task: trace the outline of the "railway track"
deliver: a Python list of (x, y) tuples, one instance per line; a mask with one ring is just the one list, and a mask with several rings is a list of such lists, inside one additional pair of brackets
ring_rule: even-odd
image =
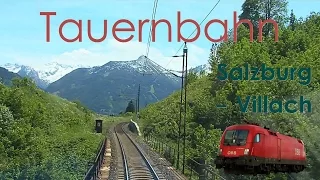
[(124, 124), (120, 124), (113, 128), (115, 132), (121, 154), (121, 158), (118, 159), (118, 179), (129, 180), (129, 179), (148, 180), (154, 179), (155, 180), (165, 180), (166, 178), (164, 177), (159, 169), (153, 168), (151, 164), (143, 153), (140, 148), (131, 138), (124, 130)]

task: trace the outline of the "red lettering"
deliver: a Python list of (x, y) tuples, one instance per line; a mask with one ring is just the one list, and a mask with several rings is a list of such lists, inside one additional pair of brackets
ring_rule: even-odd
[(153, 20), (152, 21), (152, 42), (155, 42), (155, 30), (157, 25), (162, 22), (166, 23), (168, 26), (168, 42), (172, 42), (172, 29), (171, 24), (168, 20), (164, 19), (161, 19), (157, 21)]
[(272, 23), (275, 30), (275, 42), (278, 42), (278, 38), (279, 34), (278, 25), (276, 21), (272, 19), (268, 19), (264, 21), (260, 20), (259, 21), (259, 42), (262, 42), (262, 36), (263, 32), (262, 34), (263, 26), (267, 23)]
[(138, 29), (139, 36), (138, 34), (139, 38), (138, 36), (139, 40), (137, 41), (142, 42), (142, 29), (144, 24), (150, 22), (150, 20), (148, 19), (144, 19), (146, 20), (141, 21), (143, 20), (139, 20), (139, 31)]
[[(177, 36), (178, 42), (181, 42), (181, 40), (185, 42), (193, 42), (199, 38), (200, 34), (200, 25), (195, 21), (191, 19), (187, 19), (181, 22), (180, 23), (181, 19), (181, 15), (179, 10), (178, 13), (178, 18), (177, 16), (178, 24), (178, 28), (177, 26), (178, 34)], [(186, 22), (193, 23), (196, 27), (197, 32), (196, 36), (191, 39), (187, 39), (182, 36), (180, 30), (183, 24), (188, 23)]]
[(233, 29), (234, 33), (233, 31), (234, 35), (234, 42), (237, 42), (237, 30), (239, 25), (243, 23), (247, 23), (249, 25), (250, 33), (250, 42), (253, 42), (253, 25), (250, 20), (246, 19), (243, 19), (237, 22), (236, 23), (237, 19), (237, 14), (235, 10), (234, 13), (234, 27)]
[[(135, 36), (131, 35), (126, 39), (121, 39), (116, 35), (116, 31), (124, 32), (127, 31), (135, 31), (135, 29), (133, 23), (128, 20), (124, 19), (121, 19), (119, 20), (114, 24), (112, 29), (112, 33), (115, 39), (120, 42), (128, 42), (133, 39), (133, 37)], [(117, 28), (117, 26), (121, 23), (126, 23), (131, 27), (129, 28)]]
[[(60, 24), (59, 29), (59, 34), (62, 39), (66, 42), (70, 42), (68, 43), (74, 42), (78, 40), (80, 42), (82, 42), (82, 20), (76, 21), (72, 19), (68, 19), (64, 21)], [(71, 39), (67, 39), (63, 34), (63, 28), (67, 23), (71, 23), (75, 24), (78, 28), (78, 34), (75, 38)]]
[(91, 20), (88, 20), (88, 36), (91, 41), (96, 42), (101, 42), (105, 40), (107, 36), (107, 20), (104, 20), (104, 26), (103, 24), (104, 29), (103, 32), (103, 36), (101, 38), (97, 39), (93, 37), (92, 38), (91, 29)]
[[(217, 19), (212, 19), (214, 20), (211, 20), (206, 24), (205, 29), (205, 35), (209, 41), (210, 40), (212, 42), (221, 42), (219, 41), (224, 40), (225, 43), (228, 39), (228, 33), (227, 20), (223, 20), (225, 21), (223, 23), (222, 21)], [(224, 28), (224, 34), (223, 36), (219, 36), (221, 37), (217, 40), (214, 39), (210, 37), (209, 32), (208, 34), (208, 29), (211, 24), (216, 23), (214, 22), (220, 23)]]
[(56, 12), (40, 12), (40, 15), (45, 15), (46, 17), (46, 42), (50, 42), (50, 16), (52, 15), (56, 15)]

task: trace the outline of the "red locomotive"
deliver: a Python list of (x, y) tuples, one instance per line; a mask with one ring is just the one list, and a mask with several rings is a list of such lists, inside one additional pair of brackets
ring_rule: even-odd
[(220, 143), (220, 150), (219, 154), (215, 160), (216, 168), (219, 169), (223, 168), (226, 173), (233, 174), (268, 174), (271, 172), (282, 172), (287, 173), (293, 172), (297, 173), (303, 171), (306, 167), (307, 163), (305, 150), (303, 141), (295, 138), (271, 131), (269, 128), (262, 127), (257, 124), (249, 123), (242, 125), (234, 125), (226, 128), (222, 136)]

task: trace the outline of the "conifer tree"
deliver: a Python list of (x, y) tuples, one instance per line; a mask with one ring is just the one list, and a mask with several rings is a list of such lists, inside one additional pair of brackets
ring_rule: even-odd
[(132, 100), (128, 103), (128, 105), (125, 112), (133, 112), (131, 113), (135, 112), (135, 107)]
[[(253, 25), (253, 36), (256, 40), (259, 34), (259, 20), (261, 20), (272, 19), (276, 21), (279, 27), (283, 27), (287, 21), (287, 7), (288, 3), (287, 0), (245, 0), (245, 1), (242, 6), (242, 12), (239, 16), (239, 19), (247, 19), (251, 21)], [(270, 35), (270, 32), (272, 32), (273, 25), (269, 23), (263, 26), (263, 35), (266, 36)], [(249, 25), (248, 24), (244, 24), (245, 27), (249, 29)]]
[(294, 10), (291, 10), (290, 19), (290, 26), (293, 31), (295, 28), (295, 23), (296, 19), (294, 14), (293, 11)]

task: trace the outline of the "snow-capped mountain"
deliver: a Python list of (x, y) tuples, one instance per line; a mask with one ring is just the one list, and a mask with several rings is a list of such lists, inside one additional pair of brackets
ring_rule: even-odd
[(49, 63), (42, 65), (44, 66), (37, 67), (33, 67), (17, 64), (12, 64), (8, 63), (1, 66), (3, 67), (10, 71), (18, 74), (23, 77), (29, 77), (34, 80), (37, 85), (41, 88), (44, 89), (51, 83), (56, 81), (65, 75), (78, 68), (81, 68), (86, 66), (79, 65), (75, 66), (65, 65), (54, 62), (53, 63)]
[(97, 66), (92, 68), (80, 68), (73, 71), (55, 82), (50, 84), (46, 90), (46, 91), (60, 96), (69, 100), (78, 100), (90, 109), (100, 113), (104, 113), (108, 112), (117, 113), (124, 111), (128, 104), (128, 100), (134, 99), (137, 97), (138, 89), (140, 89), (140, 107), (161, 100), (180, 88), (181, 78), (175, 76), (153, 61), (141, 55), (138, 59), (129, 61), (111, 61), (101, 66)]
[(61, 64), (54, 62), (46, 64), (40, 69), (36, 69), (39, 73), (39, 77), (49, 83), (49, 84), (58, 80), (65, 75), (76, 69), (81, 68), (87, 68), (90, 66), (77, 65), (73, 65), (75, 66)]
[(13, 64), (6, 64), (1, 66), (7, 69), (7, 70), (11, 72), (16, 73), (22, 77), (28, 77), (32, 79), (37, 85), (39, 87), (43, 89), (45, 89), (48, 85), (48, 83), (44, 80), (39, 77), (39, 74), (36, 70), (31, 67), (23, 65)]
[(172, 73), (171, 73), (167, 70), (155, 62), (143, 55), (136, 60), (124, 61), (111, 61), (102, 66), (97, 66), (90, 69), (89, 70), (89, 74), (104, 73), (102, 72), (108, 73), (108, 72), (116, 70), (120, 70), (130, 72), (137, 72), (142, 74), (143, 75), (153, 75), (162, 74), (167, 77), (175, 81), (177, 81), (178, 80), (176, 76)]
[(209, 63), (206, 64), (200, 65), (190, 69), (190, 71), (196, 73), (196, 74), (200, 74), (202, 71), (206, 74), (210, 73), (211, 71), (210, 67), (211, 68)]

